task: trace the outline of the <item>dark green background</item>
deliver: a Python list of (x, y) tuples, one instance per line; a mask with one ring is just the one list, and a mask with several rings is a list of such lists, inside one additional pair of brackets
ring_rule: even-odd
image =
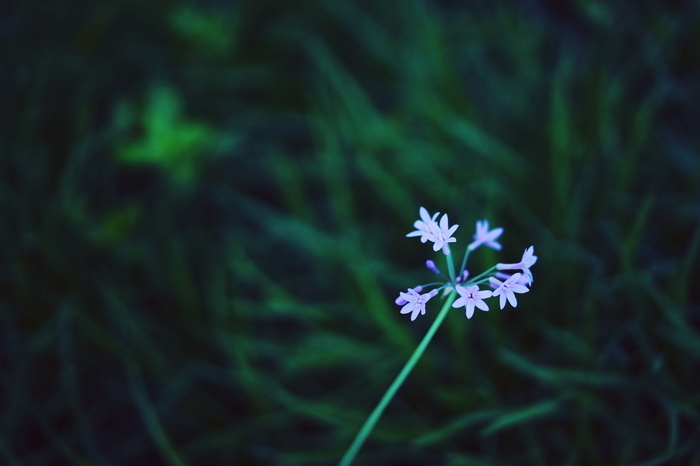
[(479, 312), (468, 322), (462, 309), (452, 312), (358, 456), (358, 464), (626, 464), (691, 464), (700, 460), (700, 324), (698, 257), (700, 242), (700, 163), (698, 137), (700, 86), (700, 5), (690, 1), (459, 2), (395, 1), (248, 1), (232, 2), (12, 2), (0, 9), (0, 331), (0, 462), (12, 465), (95, 464), (334, 464), (423, 335), (440, 307), (437, 297), (413, 324), (393, 302), (399, 291), (432, 279), (423, 262), (437, 255), (408, 234), (421, 206), (447, 213), (458, 228), (455, 253), (461, 255), (479, 218), (505, 228), (502, 251), (477, 250), (470, 260), (473, 273), (498, 262), (515, 262), (531, 243), (539, 257), (532, 292), (520, 297), (518, 307)]

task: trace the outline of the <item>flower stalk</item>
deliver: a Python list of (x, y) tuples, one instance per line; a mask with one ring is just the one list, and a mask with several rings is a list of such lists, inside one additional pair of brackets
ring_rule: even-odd
[(448, 313), (452, 304), (456, 298), (456, 294), (453, 290), (447, 298), (435, 320), (404, 366), (360, 429), (352, 443), (340, 461), (339, 466), (349, 466), (373, 429), (383, 412), (414, 367), (424, 352), (439, 327)]

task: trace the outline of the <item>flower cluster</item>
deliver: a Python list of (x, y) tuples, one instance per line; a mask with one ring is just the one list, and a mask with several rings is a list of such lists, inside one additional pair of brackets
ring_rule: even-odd
[[(503, 228), (490, 229), (488, 220), (477, 221), (473, 240), (467, 247), (459, 269), (455, 269), (449, 244), (457, 242), (453, 236), (459, 225), (449, 226), (448, 215), (444, 214), (438, 222), (439, 212), (431, 216), (425, 208), (421, 207), (419, 211), (420, 219), (414, 223), (415, 231), (408, 233), (406, 237), (420, 237), (421, 243), (432, 242), (434, 251), (441, 251), (445, 255), (448, 269), (448, 275), (443, 274), (432, 260), (426, 261), (426, 267), (444, 280), (412, 288), (400, 293), (395, 304), (402, 306), (400, 313), (411, 314), (411, 321), (426, 313), (426, 303), (441, 290), (457, 292), (458, 297), (451, 306), (455, 308), (465, 308), (467, 318), (472, 318), (475, 308), (485, 311), (490, 310), (485, 300), (492, 297), (499, 297), (500, 310), (504, 308), (507, 302), (513, 307), (517, 306), (516, 294), (527, 293), (533, 282), (533, 276), (530, 269), (536, 262), (538, 257), (534, 255), (534, 245), (525, 250), (520, 261), (515, 263), (499, 263), (469, 280), (469, 272), (465, 269), (469, 253), (481, 246), (485, 246), (499, 251), (503, 248), (497, 240), (503, 232)], [(432, 290), (421, 294), (424, 288), (430, 286), (436, 286)], [(480, 285), (488, 283), (488, 289), (481, 289)]]

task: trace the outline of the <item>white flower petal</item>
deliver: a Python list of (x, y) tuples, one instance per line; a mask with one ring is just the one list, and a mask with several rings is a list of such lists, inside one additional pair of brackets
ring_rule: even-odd
[(487, 304), (482, 300), (474, 300), (475, 306), (484, 311), (488, 311), (489, 309)]
[(514, 284), (509, 287), (509, 288), (512, 292), (517, 293), (527, 293), (529, 290), (526, 286), (518, 284)]
[(470, 320), (474, 313), (474, 300), (470, 300), (467, 302), (466, 309), (466, 317)]
[(508, 301), (511, 305), (513, 307), (517, 307), (517, 300), (513, 292), (509, 290), (506, 294), (507, 296)]

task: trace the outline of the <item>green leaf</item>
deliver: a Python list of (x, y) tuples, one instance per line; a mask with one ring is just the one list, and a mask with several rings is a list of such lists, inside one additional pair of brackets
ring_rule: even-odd
[(482, 431), (482, 435), (490, 435), (501, 430), (536, 419), (554, 412), (559, 406), (561, 399), (557, 399), (534, 404), (500, 416), (493, 421)]

